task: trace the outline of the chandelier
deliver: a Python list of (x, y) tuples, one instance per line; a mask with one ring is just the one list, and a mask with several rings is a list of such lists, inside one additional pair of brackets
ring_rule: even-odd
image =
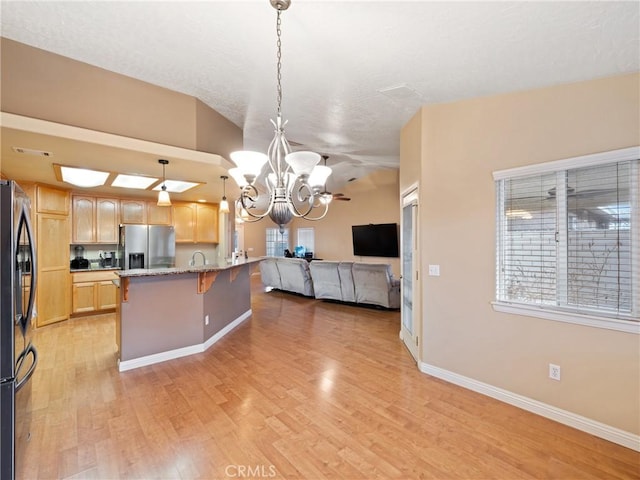
[[(281, 111), (282, 96), (281, 73), (281, 13), (290, 7), (291, 0), (270, 0), (271, 5), (277, 10), (276, 32), (277, 38), (277, 112), (275, 121), (271, 119), (275, 132), (266, 154), (253, 151), (237, 151), (229, 154), (236, 167), (228, 171), (242, 190), (236, 202), (236, 214), (246, 222), (256, 222), (267, 216), (278, 226), (281, 233), (286, 225), (295, 217), (310, 220), (320, 220), (327, 214), (330, 201), (324, 187), (327, 179), (331, 173), (331, 169), (325, 165), (318, 165), (321, 157), (318, 153), (307, 151), (292, 152), (290, 145), (285, 136), (284, 127), (287, 122), (283, 121)], [(265, 176), (260, 174), (267, 163), (270, 169)], [(265, 191), (260, 192), (258, 182), (264, 182)]]

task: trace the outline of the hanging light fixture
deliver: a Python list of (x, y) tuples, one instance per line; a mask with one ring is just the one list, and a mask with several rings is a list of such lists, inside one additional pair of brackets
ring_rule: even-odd
[(158, 198), (157, 205), (160, 206), (171, 206), (171, 202), (170, 198), (169, 193), (166, 189), (165, 180), (166, 180), (165, 175), (165, 168), (169, 161), (164, 159), (159, 159), (158, 162), (163, 165), (163, 183), (161, 189), (158, 194)]
[[(285, 136), (284, 127), (287, 122), (282, 120), (281, 109), (282, 97), (281, 74), (281, 12), (289, 8), (291, 0), (270, 0), (271, 5), (277, 10), (276, 32), (277, 36), (277, 120), (270, 120), (275, 128), (274, 137), (269, 146), (267, 154), (250, 151), (237, 151), (230, 154), (231, 160), (236, 164), (237, 168), (229, 170), (229, 174), (235, 179), (241, 190), (240, 196), (237, 202), (236, 211), (246, 215), (243, 221), (252, 222), (258, 221), (267, 216), (279, 226), (280, 232), (284, 232), (284, 226), (290, 222), (293, 217), (304, 218), (308, 220), (320, 220), (327, 214), (329, 204), (321, 201), (324, 184), (331, 173), (331, 169), (325, 165), (318, 165), (321, 158), (319, 154), (309, 151), (291, 152), (290, 145)], [(268, 163), (270, 171), (265, 180), (266, 193), (259, 193), (257, 182), (263, 168)]]
[(228, 176), (223, 175), (220, 177), (223, 181), (223, 196), (219, 206), (219, 212), (222, 213), (229, 213), (230, 211), (228, 202), (226, 196), (226, 179), (228, 179)]

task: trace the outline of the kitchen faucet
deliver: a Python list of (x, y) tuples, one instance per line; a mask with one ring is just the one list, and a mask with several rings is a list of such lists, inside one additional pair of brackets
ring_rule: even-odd
[(195, 258), (196, 254), (200, 254), (202, 257), (203, 261), (203, 265), (206, 265), (207, 263), (205, 254), (201, 251), (199, 250), (194, 252), (189, 263), (190, 266), (194, 266), (195, 264)]

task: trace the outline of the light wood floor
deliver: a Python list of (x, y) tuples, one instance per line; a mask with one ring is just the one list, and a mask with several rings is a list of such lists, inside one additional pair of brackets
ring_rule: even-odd
[(41, 328), (34, 334), (41, 361), (34, 376), (32, 439), (27, 454), (26, 479), (218, 479), (222, 478), (391, 479), (506, 479), (529, 478), (589, 479), (639, 478), (640, 454), (475, 393), (420, 373), (398, 339), (399, 313), (332, 304), (277, 292), (263, 293), (257, 276), (253, 283), (253, 316), (205, 353), (122, 373), (116, 371), (113, 315), (87, 317)]

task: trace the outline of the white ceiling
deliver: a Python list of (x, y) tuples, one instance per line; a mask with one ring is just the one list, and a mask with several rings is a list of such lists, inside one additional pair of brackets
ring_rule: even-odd
[[(283, 117), (289, 120), (286, 130), (288, 140), (331, 157), (328, 164), (336, 166), (336, 187), (349, 178), (358, 178), (376, 169), (398, 167), (400, 129), (421, 106), (640, 71), (640, 2), (485, 2), (315, 1), (293, 0), (291, 8), (282, 14)], [(272, 136), (271, 119), (276, 109), (275, 11), (267, 1), (124, 2), (22, 2), (1, 0), (1, 36), (197, 97), (244, 129), (244, 148), (265, 151)]]

